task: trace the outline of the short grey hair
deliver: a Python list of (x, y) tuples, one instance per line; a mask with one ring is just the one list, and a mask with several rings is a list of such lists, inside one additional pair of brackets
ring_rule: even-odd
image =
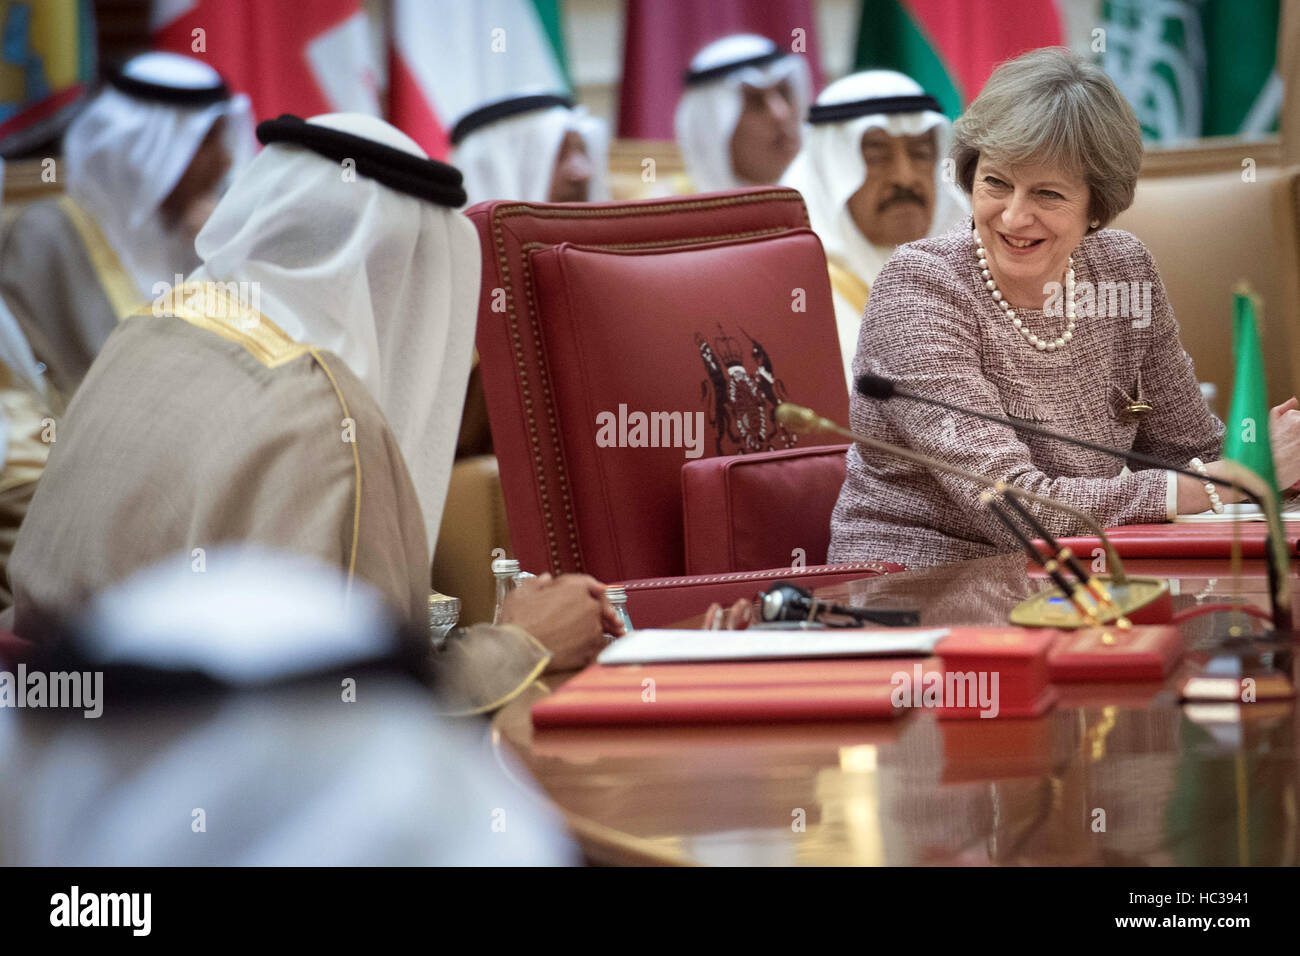
[(1090, 191), (1089, 222), (1097, 220), (1101, 229), (1132, 204), (1143, 155), (1140, 126), (1130, 105), (1101, 67), (1063, 48), (1041, 48), (998, 65), (975, 100), (955, 122), (952, 152), (958, 184), (970, 195), (979, 157), (1004, 165), (1037, 164), (1058, 166), (1082, 175)]

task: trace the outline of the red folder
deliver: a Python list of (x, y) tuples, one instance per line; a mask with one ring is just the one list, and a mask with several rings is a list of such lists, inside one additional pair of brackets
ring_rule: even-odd
[[(1041, 715), (1059, 699), (1053, 681), (1151, 682), (1161, 680), (1181, 658), (1184, 644), (1173, 627), (1136, 627), (1126, 632), (1114, 628), (1068, 631), (1007, 627), (951, 627), (930, 658), (855, 658), (590, 666), (532, 708), (532, 722), (536, 728), (590, 726), (767, 723), (897, 718), (911, 709), (933, 709), (937, 717), (989, 719), (978, 697), (981, 675), (986, 693), (992, 691), (990, 674), (997, 673), (997, 716), (1021, 718)], [(938, 698), (926, 697), (923, 686), (942, 686)]]
[[(1221, 558), (1230, 556), (1235, 529), (1239, 529), (1242, 556), (1248, 558), (1265, 558), (1266, 523), (1260, 521), (1237, 522), (1202, 522), (1129, 525), (1107, 529), (1107, 534), (1121, 558)], [(1091, 536), (1061, 539), (1061, 543), (1071, 549), (1076, 555), (1091, 556), (1094, 549), (1101, 546), (1097, 538)], [(1283, 521), (1288, 554), (1300, 554), (1300, 521)]]
[(1041, 713), (1053, 704), (1056, 695), (1048, 681), (1047, 652), (1059, 632), (1010, 626), (1002, 627), (952, 627), (936, 648), (937, 658), (851, 658), (612, 666), (592, 665), (532, 708), (534, 727), (602, 725), (659, 725), (893, 719), (915, 708), (934, 709), (939, 717), (979, 717), (982, 706), (955, 707), (956, 700), (929, 699), (920, 690), (923, 679), (936, 672), (946, 690), (948, 671), (998, 672), (998, 713), (1002, 716), (1031, 716)]
[(892, 703), (892, 675), (921, 661), (931, 668), (939, 666), (936, 658), (874, 659), (849, 659), (615, 666), (593, 665), (570, 680), (549, 697), (533, 705), (532, 718), (535, 728), (590, 725), (656, 725), (742, 723), (896, 718), (907, 712)]

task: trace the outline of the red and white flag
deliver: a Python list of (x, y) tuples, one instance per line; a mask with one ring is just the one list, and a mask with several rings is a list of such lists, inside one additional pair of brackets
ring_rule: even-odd
[(567, 74), (559, 0), (393, 0), (391, 9), (389, 75), (390, 121), (418, 142), (432, 157), (446, 156), (450, 129), (459, 117), (489, 101), (526, 92), (566, 93), (571, 87)]
[(233, 91), (249, 95), (255, 117), (260, 120), (288, 112), (307, 117), (322, 113), (347, 111), (380, 116), (379, 85), (369, 23), (360, 0), (314, 0), (298, 3), (272, 3), (261, 0), (153, 0), (151, 28), (155, 48), (203, 59), (222, 74)]

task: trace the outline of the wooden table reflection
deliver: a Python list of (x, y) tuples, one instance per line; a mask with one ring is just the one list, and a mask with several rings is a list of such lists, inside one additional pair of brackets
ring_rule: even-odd
[[(922, 710), (893, 721), (702, 727), (556, 729), (533, 732), (528, 708), (550, 690), (540, 685), (499, 713), (491, 726), (494, 744), (512, 751), (563, 813), (590, 858), (596, 862), (743, 865), (1277, 865), (1297, 862), (1297, 739), (1295, 703), (1246, 705), (1199, 712), (1179, 706), (1175, 676), (1160, 684), (1061, 685), (1062, 703), (1038, 720), (938, 721)], [(1005, 622), (1011, 607), (1044, 584), (1026, 573), (1023, 558), (1008, 556), (854, 582), (818, 592), (820, 596), (862, 606), (919, 608), (925, 625)], [(1245, 561), (1235, 582), (1226, 560), (1126, 561), (1130, 573), (1170, 577), (1176, 610), (1238, 594), (1262, 608), (1268, 605), (1263, 561)], [(1211, 648), (1229, 622), (1219, 615), (1195, 620), (1184, 627), (1190, 652)]]

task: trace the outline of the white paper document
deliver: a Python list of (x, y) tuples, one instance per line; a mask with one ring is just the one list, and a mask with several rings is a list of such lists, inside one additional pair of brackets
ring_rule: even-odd
[[(1234, 503), (1223, 505), (1224, 513), (1220, 515), (1210, 510), (1201, 513), (1177, 515), (1173, 523), (1211, 523), (1241, 521), (1264, 521), (1265, 517), (1257, 505), (1250, 503)], [(1300, 521), (1300, 498), (1282, 501), (1281, 516), (1283, 521)]]
[(881, 630), (833, 629), (812, 631), (754, 630), (717, 631), (660, 629), (636, 630), (610, 644), (597, 658), (599, 663), (608, 665), (623, 664), (883, 656), (922, 656), (930, 654), (938, 641), (949, 633), (946, 628), (932, 629), (887, 629)]

